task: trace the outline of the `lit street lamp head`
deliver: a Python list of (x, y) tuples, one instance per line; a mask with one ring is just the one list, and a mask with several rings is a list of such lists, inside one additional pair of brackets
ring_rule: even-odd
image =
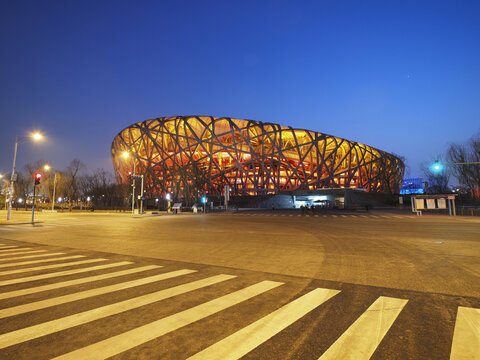
[(122, 155), (124, 158), (128, 158), (129, 157), (129, 153), (126, 151), (125, 150), (122, 154)]
[(44, 170), (48, 171), (49, 169), (50, 171), (50, 167), (47, 163), (45, 166), (44, 164)]
[(32, 140), (38, 141), (42, 139), (43, 139), (43, 135), (41, 133), (37, 132), (34, 133), (30, 136), (34, 139)]

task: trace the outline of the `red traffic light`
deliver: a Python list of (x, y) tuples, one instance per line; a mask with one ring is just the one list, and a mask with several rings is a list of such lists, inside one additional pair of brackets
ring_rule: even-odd
[(34, 175), (35, 183), (35, 185), (38, 185), (39, 184), (42, 177), (42, 174), (38, 172), (37, 171)]

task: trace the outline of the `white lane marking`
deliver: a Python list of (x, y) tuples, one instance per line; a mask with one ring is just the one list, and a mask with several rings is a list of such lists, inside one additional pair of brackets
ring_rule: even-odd
[(10, 246), (4, 245), (6, 246), (0, 246), (0, 250), (6, 249), (17, 248), (19, 247), (17, 246)]
[(296, 299), (275, 311), (264, 317), (192, 356), (187, 360), (232, 360), (240, 358), (295, 322), (320, 305), (339, 293), (341, 291), (318, 288)]
[(8, 252), (22, 251), (29, 250), (33, 248), (25, 247), (27, 248), (16, 248), (12, 249), (0, 250), (1, 254), (10, 253)]
[(133, 262), (125, 261), (121, 262), (113, 263), (103, 265), (99, 265), (91, 267), (84, 268), (71, 270), (66, 270), (43, 274), (31, 276), (0, 281), (0, 286), (4, 286), (21, 283), (45, 279), (50, 278), (76, 274), (93, 271), (106, 269), (120, 266), (133, 264)]
[(125, 282), (115, 284), (74, 293), (62, 296), (47, 299), (25, 304), (3, 309), (0, 310), (0, 318), (4, 318), (28, 312), (34, 311), (83, 299), (135, 287), (160, 281), (196, 272), (196, 270), (183, 269), (180, 270), (169, 272)]
[(53, 320), (3, 334), (0, 334), (0, 348), (4, 348), (63, 330), (120, 313), (169, 298), (234, 278), (237, 276), (221, 274), (204, 279), (180, 285), (145, 295), (133, 298), (112, 304), (103, 306), (90, 310)]
[[(17, 266), (33, 264), (45, 262), (50, 262), (62, 260), (68, 260), (72, 259), (85, 258), (85, 256), (83, 255), (71, 255), (73, 256), (68, 256), (48, 259), (32, 260), (20, 262), (15, 262), (0, 264), (0, 268), (10, 267)], [(10, 260), (12, 259), (7, 259)]]
[(453, 360), (480, 360), (480, 309), (464, 307), (458, 307), (450, 359)]
[(105, 359), (118, 354), (168, 333), (214, 314), (282, 285), (284, 283), (269, 281), (264, 281), (223, 296), (164, 318), (107, 339), (55, 358), (64, 360), (69, 359), (87, 359), (91, 360), (100, 359)]
[(2, 293), (0, 293), (0, 299), (4, 299), (36, 293), (76, 285), (122, 276), (127, 275), (133, 274), (149, 270), (162, 268), (162, 266), (152, 265), (146, 266), (108, 273), (104, 274), (91, 276), (67, 281), (59, 282), (54, 283), (36, 287), (32, 287), (24, 289), (18, 290)]
[(408, 300), (380, 296), (327, 350), (319, 359), (321, 360), (340, 359), (345, 360), (349, 359), (354, 360), (368, 360), (372, 355), (393, 323), (408, 301)]
[(107, 261), (107, 259), (100, 258), (98, 259), (91, 259), (65, 263), (50, 265), (40, 266), (29, 268), (28, 268), (13, 270), (4, 271), (0, 272), (0, 275), (8, 275), (26, 272), (42, 270), (71, 266), (83, 264), (103, 261)]
[(337, 216), (338, 215), (334, 215), (332, 214), (331, 216), (336, 218)]
[(31, 251), (25, 251), (13, 253), (4, 254), (0, 254), (0, 257), (10, 256), (17, 255), (29, 254), (38, 253), (43, 253), (49, 251), (47, 250), (33, 250)]
[(345, 218), (346, 217), (348, 216), (346, 215), (340, 215), (340, 216)]
[(65, 253), (61, 252), (56, 252), (58, 253), (52, 253), (42, 254), (23, 256), (9, 258), (1, 259), (0, 260), (2, 262), (14, 260), (20, 260), (27, 259), (44, 257), (60, 255), (65, 255)]

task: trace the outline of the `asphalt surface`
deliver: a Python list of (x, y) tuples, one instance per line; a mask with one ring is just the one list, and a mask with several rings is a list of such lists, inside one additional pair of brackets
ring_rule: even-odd
[[(199, 353), (210, 359), (214, 353), (224, 360), (219, 343), (232, 358), (259, 359), (477, 359), (480, 340), (479, 316), (474, 309), (480, 309), (480, 218), (414, 217), (404, 213), (332, 213), (301, 217), (299, 213), (278, 211), (265, 213), (250, 212), (226, 215), (133, 216), (126, 214), (39, 214), (37, 225), (23, 224), (26, 214), (14, 213), (15, 225), (0, 225), (0, 301), (0, 359), (47, 359), (66, 354), (76, 359), (113, 357), (120, 359), (184, 359)], [(317, 293), (318, 289), (331, 294), (309, 308), (305, 299)], [(229, 297), (257, 287), (258, 293), (232, 301)], [(189, 288), (166, 297), (162, 294), (181, 286)], [(197, 281), (214, 281), (194, 289), (189, 284)], [(468, 310), (463, 321), (458, 307)], [(201, 353), (210, 347), (211, 353)], [(285, 321), (286, 314), (293, 318)]]

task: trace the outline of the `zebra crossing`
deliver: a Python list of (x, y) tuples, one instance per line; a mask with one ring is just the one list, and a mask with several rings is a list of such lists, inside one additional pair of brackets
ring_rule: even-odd
[[(0, 359), (32, 358), (39, 359), (103, 359), (118, 355), (132, 358), (234, 359), (249, 356), (299, 323), (314, 341), (326, 336), (326, 332), (306, 330), (315, 329), (318, 324), (337, 316), (348, 291), (341, 288), (314, 286), (295, 290), (294, 280), (270, 278), (265, 273), (253, 279), (244, 279), (246, 275), (184, 267), (179, 265), (142, 263), (143, 259), (126, 261), (69, 250), (59, 250), (33, 246), (11, 245), (0, 244)], [(388, 334), (402, 316), (414, 308), (409, 306), (410, 298), (402, 296), (375, 295), (371, 300), (363, 300), (354, 318), (348, 320), (346, 329), (332, 340), (324, 350), (310, 353), (308, 358), (325, 360), (334, 359), (370, 359), (385, 341), (395, 341)], [(450, 360), (478, 359), (480, 355), (480, 308), (458, 305), (451, 344)], [(148, 346), (165, 338), (168, 344), (174, 342), (177, 332), (187, 331), (190, 337), (178, 336), (187, 344), (195, 339), (202, 339), (191, 346), (180, 346), (180, 353), (169, 353), (164, 346)], [(227, 330), (211, 339), (202, 335), (209, 330), (208, 324), (231, 313), (239, 324), (230, 324), (224, 320), (219, 320)], [(274, 354), (271, 358), (289, 358), (284, 354)], [(340, 313), (348, 317), (348, 307)]]
[(350, 214), (352, 213), (344, 214), (333, 213), (323, 214), (315, 214), (309, 213), (303, 214), (296, 212), (276, 212), (271, 213), (263, 212), (239, 212), (237, 213), (217, 213), (211, 214), (219, 216), (231, 215), (243, 217), (292, 217), (296, 218), (300, 217), (305, 218), (324, 218), (355, 219), (398, 219), (413, 218), (417, 218), (416, 216), (403, 214), (402, 215), (394, 214)]

